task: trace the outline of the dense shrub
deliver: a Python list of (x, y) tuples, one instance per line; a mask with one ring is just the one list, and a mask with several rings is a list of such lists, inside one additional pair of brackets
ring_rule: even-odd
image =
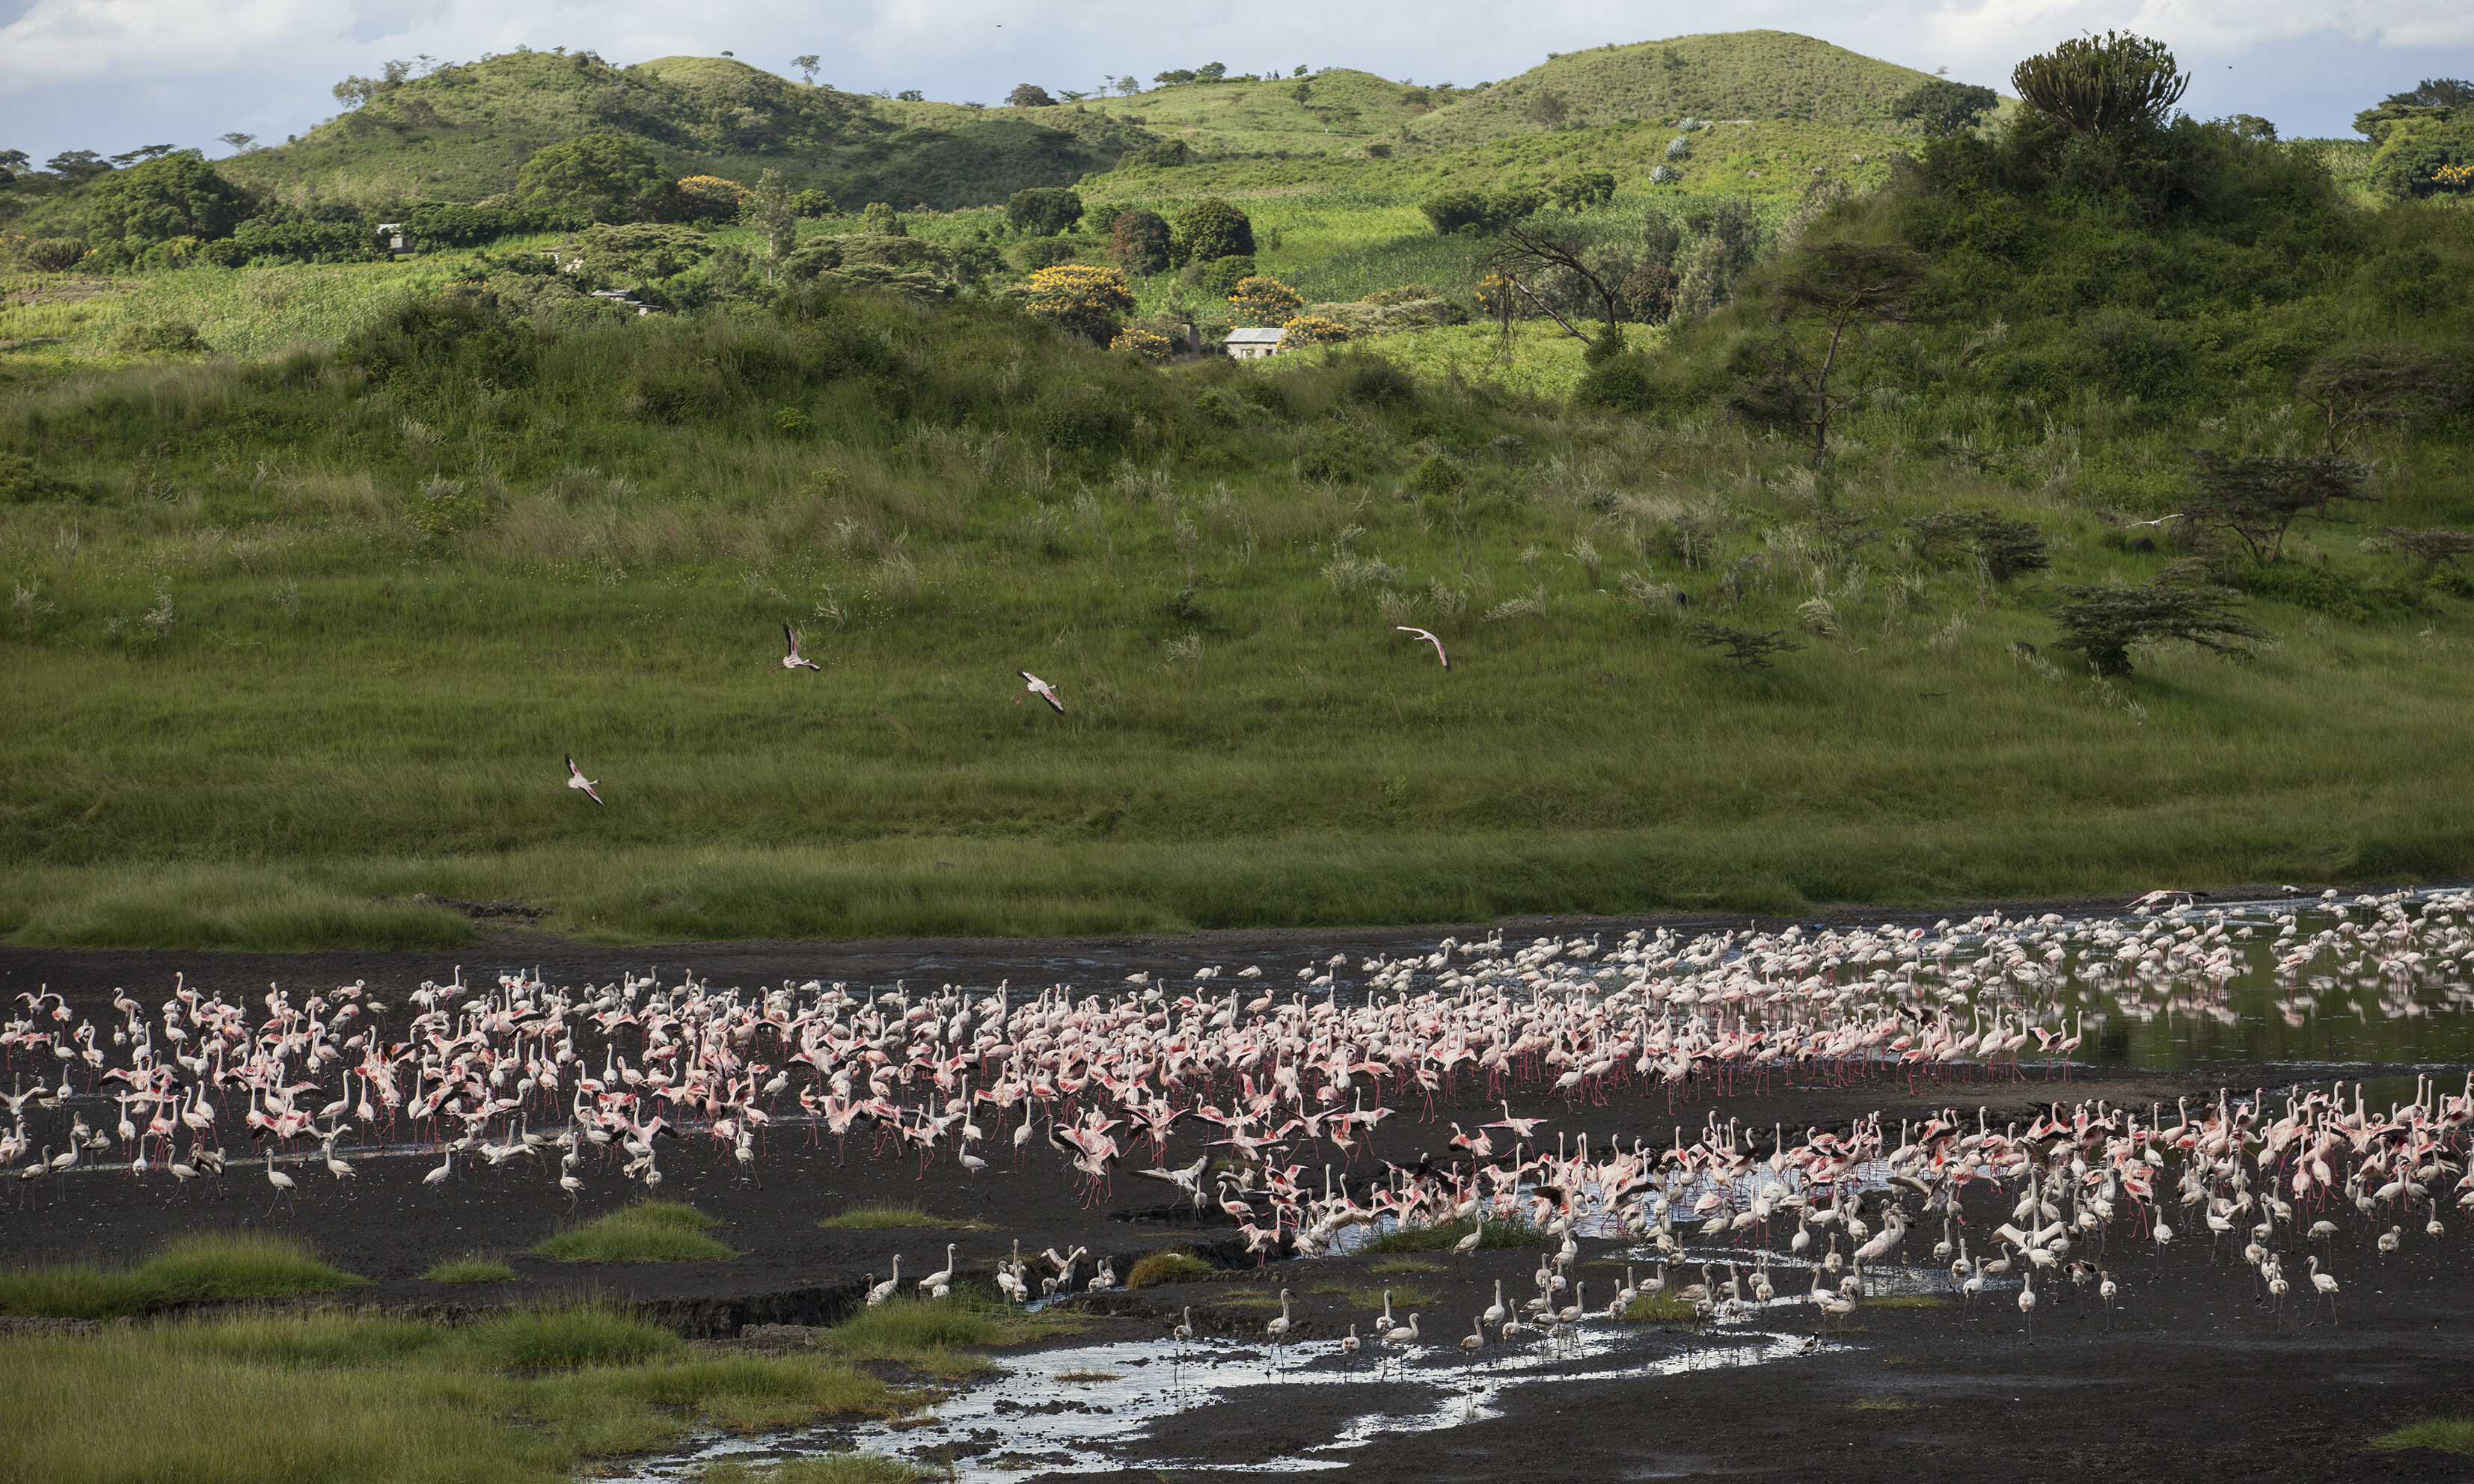
[(1172, 242), (1172, 264), (1177, 266), (1241, 256), (1250, 259), (1257, 249), (1249, 217), (1224, 200), (1210, 197), (1187, 208), (1176, 216)]

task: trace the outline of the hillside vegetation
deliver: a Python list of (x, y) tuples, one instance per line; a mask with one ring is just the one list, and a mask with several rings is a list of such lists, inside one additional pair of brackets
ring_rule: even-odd
[(1029, 184), (1065, 184), (1149, 139), (1131, 127), (1070, 109), (976, 109), (947, 105), (908, 105), (795, 83), (726, 58), (667, 58), (618, 68), (591, 55), (523, 51), (438, 69), (389, 86), (295, 141), (238, 157), (221, 166), (237, 182), (295, 205), (427, 200), (471, 203), (510, 191), (524, 159), (543, 146), (580, 134), (609, 130), (648, 142), (674, 176), (705, 174), (749, 179), (770, 167), (797, 187), (818, 187), (854, 200), (949, 207), (997, 201)]
[(1789, 32), (1755, 31), (1696, 36), (1567, 53), (1413, 121), (1408, 134), (1426, 147), (1456, 148), (1512, 134), (1675, 118), (1789, 120), (1844, 125), (1889, 123), (1894, 102), (1928, 76)]
[[(570, 274), (524, 244), (394, 266), (184, 271), (7, 311), (0, 331), (102, 302), (48, 349), (0, 360), (0, 927), (21, 942), (283, 947), (469, 941), (471, 924), (430, 899), (530, 901), (552, 927), (613, 939), (1116, 931), (1721, 906), (1783, 915), (1824, 901), (1916, 902), (2231, 881), (2423, 878), (2474, 870), (2461, 720), (2474, 695), (2474, 393), (2466, 365), (2474, 218), (2449, 196), (2358, 207), (2309, 148), (2185, 118), (2082, 135), (2028, 109), (2000, 128), (1925, 143), (1875, 191), (1735, 189), (1721, 167), (1838, 124), (1696, 134), (1708, 184), (1572, 197), (1514, 223), (1673, 302), (1610, 335), (1573, 284), (1533, 279), (1581, 328), (1499, 304), (1511, 228), (1438, 233), (1417, 201), (1450, 177), (1395, 155), (1390, 191), (1312, 182), (1239, 195), (1251, 218), (1130, 169), (1099, 178), (1160, 207), (1190, 245), (1205, 225), (1371, 337), (1249, 364), (1104, 350), (1121, 315), (1040, 298), (1060, 281), (1101, 283), (1101, 232), (1008, 229), (995, 208), (814, 223), (775, 257), (758, 228), (638, 224), (576, 231)], [(299, 315), (294, 349), (220, 354), (107, 315), (299, 284), (378, 284), (357, 307)], [(1490, 142), (1500, 179), (1553, 179), (1613, 126)], [(1229, 251), (1127, 282), (1135, 312), (1195, 307)], [(2101, 625), (2128, 606), (2192, 621), (2123, 635)], [(582, 291), (607, 282), (669, 310), (638, 318)], [(785, 624), (823, 673), (782, 668)], [(1024, 691), (1024, 669), (1056, 686), (1063, 715)], [(608, 806), (563, 786), (571, 754)], [(1397, 626), (1438, 634), (1451, 669)]]

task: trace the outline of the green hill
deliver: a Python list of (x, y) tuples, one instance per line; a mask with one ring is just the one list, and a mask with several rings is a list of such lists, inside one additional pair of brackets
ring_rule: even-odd
[(795, 83), (729, 59), (675, 57), (617, 68), (591, 55), (525, 51), (495, 56), (381, 87), (367, 101), (293, 141), (219, 163), (234, 182), (293, 204), (385, 205), (407, 201), (475, 202), (511, 189), (522, 160), (543, 146), (591, 132), (613, 132), (645, 140), (677, 175), (708, 173), (745, 181), (771, 167), (797, 187), (820, 186), (844, 199), (947, 207), (998, 201), (1026, 185), (1065, 184), (1152, 139), (1125, 121), (1068, 108), (1019, 109), (909, 105)]
[(1516, 77), (1469, 94), (1411, 123), (1408, 132), (1419, 143), (1435, 147), (1463, 146), (1506, 134), (1655, 118), (1790, 119), (1847, 125), (1887, 123), (1892, 103), (1928, 76), (1789, 32), (1753, 31), (1696, 36), (1563, 54)]
[(1437, 110), (1438, 103), (1452, 95), (1352, 69), (1335, 68), (1306, 79), (1233, 80), (1167, 87), (1092, 106), (1165, 137), (1181, 140), (1199, 155), (1320, 155), (1361, 152), (1368, 141), (1397, 136), (1401, 129)]

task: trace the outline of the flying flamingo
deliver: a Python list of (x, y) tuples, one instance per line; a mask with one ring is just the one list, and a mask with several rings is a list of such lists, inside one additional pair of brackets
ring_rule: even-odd
[(1026, 692), (1041, 696), (1059, 716), (1066, 714), (1066, 709), (1052, 684), (1025, 670), (1018, 669), (1017, 673), (1027, 681)]
[(821, 672), (821, 666), (801, 656), (798, 634), (786, 622), (783, 626), (787, 644), (787, 652), (781, 663), (786, 671), (803, 669)]
[(606, 809), (606, 805), (595, 791), (596, 781), (587, 778), (570, 754), (566, 757), (570, 772), (568, 788), (582, 791), (598, 805)]
[(1415, 639), (1432, 645), (1443, 669), (1447, 671), (1450, 667), (1448, 657), (1441, 641), (1437, 636), (1421, 628), (1405, 625), (1395, 625), (1395, 631), (1409, 634)]

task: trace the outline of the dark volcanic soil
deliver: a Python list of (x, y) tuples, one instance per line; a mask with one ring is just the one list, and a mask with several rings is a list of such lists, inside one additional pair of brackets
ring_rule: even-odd
[[(2474, 1225), (2444, 1205), (2445, 1238), (2410, 1229), (2401, 1253), (2384, 1258), (2352, 1224), (2319, 1253), (2342, 1284), (2334, 1326), (2311, 1303), (2301, 1250), (2286, 1259), (2297, 1290), (2278, 1334), (2239, 1257), (2188, 1234), (2162, 1254), (2116, 1234), (2105, 1259), (2122, 1287), (2114, 1324), (2051, 1282), (2028, 1338), (2009, 1290), (1977, 1311), (1860, 1306), (1841, 1348), (1772, 1364), (1642, 1379), (1566, 1378), (1507, 1392), (1501, 1418), (1383, 1438), (1343, 1458), (1349, 1480), (1579, 1480), (1724, 1476), (1838, 1480), (2474, 1479), (2474, 1463), (2436, 1452), (2365, 1452), (2368, 1438), (2425, 1416), (2474, 1416)], [(436, 1156), (358, 1156), (359, 1178), (341, 1187), (314, 1163), (296, 1164), (298, 1202), (275, 1205), (259, 1165), (183, 1192), (166, 1177), (87, 1172), (0, 1192), (0, 1263), (141, 1255), (168, 1235), (206, 1227), (269, 1228), (303, 1235), (338, 1265), (376, 1280), (351, 1298), (392, 1306), (490, 1304), (577, 1289), (645, 1302), (693, 1335), (729, 1335), (741, 1324), (829, 1322), (900, 1252), (907, 1276), (939, 1267), (951, 1240), (966, 1272), (1008, 1251), (1083, 1245), (1127, 1266), (1145, 1251), (1191, 1245), (1236, 1264), (1225, 1220), (1163, 1219), (1162, 1187), (1128, 1179), (1087, 1210), (1060, 1158), (1034, 1140), (1019, 1174), (1005, 1152), (975, 1180), (945, 1159), (921, 1178), (916, 1161), (777, 1125), (764, 1147), (761, 1187), (697, 1139), (664, 1156), (664, 1190), (723, 1219), (715, 1234), (741, 1254), (724, 1263), (642, 1267), (567, 1266), (525, 1254), (570, 1216), (550, 1167), (459, 1168), (442, 1187), (422, 1184)], [(0, 948), (0, 996), (48, 985), (102, 1019), (115, 986), (158, 1005), (177, 972), (227, 995), (365, 981), (384, 999), (464, 966), (468, 982), (537, 963), (551, 984), (606, 981), (654, 965), (728, 985), (807, 981), (1108, 985), (1138, 967), (1178, 973), (1201, 962), (1261, 962), (1273, 973), (1331, 953), (1433, 940), (1435, 934), (1233, 934), (1065, 943), (727, 944), (610, 951), (518, 933), (458, 954), (68, 954)], [(1687, 1141), (1710, 1111), (1800, 1131), (1879, 1111), (1890, 1122), (1949, 1105), (2003, 1124), (2058, 1096), (2144, 1103), (2291, 1081), (2287, 1071), (2194, 1077), (2084, 1070), (2074, 1083), (1997, 1081), (1910, 1091), (1902, 1080), (1679, 1104), (1626, 1094), (1596, 1107), (1516, 1098), (1516, 1112), (1550, 1119), (1544, 1132)], [(1294, 1291), (1301, 1353), (1375, 1316), (1320, 1286), (1380, 1287), (1365, 1257), (1231, 1267), (1219, 1278), (1090, 1300), (1107, 1314), (1071, 1343), (1161, 1336), (1185, 1305), (1219, 1344), (1258, 1341), (1279, 1286)], [(1128, 1481), (1260, 1471), (1324, 1441), (1366, 1411), (1370, 1393), (1265, 1384), (1122, 1440)], [(1426, 1287), (1424, 1335), (1450, 1347), (1502, 1278), (1508, 1296), (1529, 1294), (1534, 1250), (1496, 1250), (1440, 1260), (1446, 1272), (1394, 1280)], [(1497, 1114), (1469, 1097), (1426, 1124), (1413, 1105), (1379, 1129), (1353, 1176), (1448, 1153), (1449, 1120), (1482, 1123)], [(916, 1201), (957, 1229), (862, 1232), (819, 1229), (818, 1218), (877, 1200)], [(506, 1258), (517, 1282), (475, 1290), (421, 1281), (430, 1264), (477, 1251)], [(589, 1168), (581, 1215), (627, 1204), (643, 1193), (610, 1167)], [(1578, 1270), (1600, 1308), (1621, 1280), (1621, 1264)], [(1922, 1265), (1941, 1232), (1918, 1229), (1902, 1255)], [(1809, 1332), (1816, 1316), (1802, 1307), (1762, 1327)], [(2007, 1218), (1987, 1200), (1969, 1213), (1979, 1233)], [(1616, 1244), (1589, 1242), (1584, 1264), (1621, 1254)], [(1198, 1153), (1197, 1135), (1180, 1131), (1171, 1161)], [(1782, 1291), (1809, 1278), (1782, 1269)]]

